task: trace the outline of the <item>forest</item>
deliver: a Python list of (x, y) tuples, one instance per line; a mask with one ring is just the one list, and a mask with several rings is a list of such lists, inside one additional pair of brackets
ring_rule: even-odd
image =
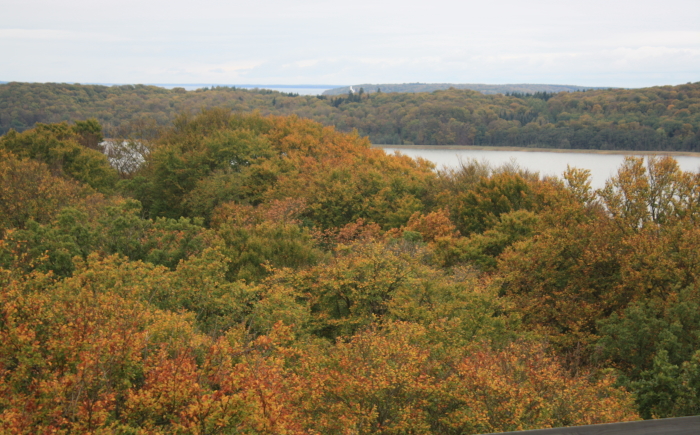
[[(628, 158), (602, 190), (591, 190), (588, 171), (571, 167), (562, 178), (546, 178), (513, 165), (498, 167), (468, 160), (453, 170), (436, 170), (431, 163), (374, 148), (358, 131), (347, 133), (298, 116), (268, 116), (214, 108), (176, 115), (169, 126), (139, 117), (150, 135), (115, 143), (105, 156), (102, 125), (95, 119), (40, 124), (21, 132), (9, 130), (0, 141), (0, 433), (248, 434), (475, 434), (700, 414), (700, 175), (681, 171), (671, 157)], [(245, 95), (263, 101), (264, 93), (216, 90), (193, 95)], [(124, 106), (131, 96), (150, 89), (125, 89)], [(281, 104), (298, 99), (270, 93)]]
[(583, 92), (517, 91), (487, 95), (473, 90), (453, 89), (414, 93), (367, 91), (361, 87), (356, 93), (334, 96), (302, 96), (274, 91), (223, 87), (204, 88), (193, 91), (177, 88), (170, 90), (153, 86), (135, 85), (112, 86), (20, 83), (0, 84), (0, 135), (10, 130), (23, 131), (41, 123), (71, 122), (94, 118), (103, 126), (103, 136), (111, 138), (150, 139), (172, 123), (183, 111), (193, 115), (202, 109), (223, 107), (236, 112), (307, 118), (346, 133), (355, 131), (375, 144), (396, 145), (473, 145), (531, 147), (564, 149), (681, 151), (700, 152), (700, 82), (682, 85), (632, 89), (587, 90)]

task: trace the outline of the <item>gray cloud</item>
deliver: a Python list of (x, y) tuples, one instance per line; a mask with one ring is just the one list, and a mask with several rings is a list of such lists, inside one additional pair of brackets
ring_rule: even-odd
[(0, 41), (4, 58), (0, 66), (0, 80), (106, 82), (137, 82), (288, 83), (435, 82), (467, 82), (500, 83), (529, 82), (634, 87), (700, 80), (700, 3), (695, 0), (668, 0), (662, 4), (647, 0), (589, 1), (551, 0), (475, 2), (367, 0), (327, 2), (312, 0), (287, 1), (271, 0), (222, 2), (210, 0), (194, 3), (177, 0), (111, 0), (95, 1), (1, 0)]

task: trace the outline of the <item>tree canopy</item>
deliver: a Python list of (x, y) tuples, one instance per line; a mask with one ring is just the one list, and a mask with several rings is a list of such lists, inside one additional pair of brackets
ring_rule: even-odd
[(101, 128), (95, 120), (41, 125), (0, 137), (0, 418), (0, 429), (11, 434), (52, 432), (312, 434), (472, 434), (688, 415), (700, 413), (699, 320), (700, 175), (681, 171), (671, 157), (628, 158), (603, 189), (592, 191), (586, 171), (570, 168), (563, 179), (545, 178), (512, 165), (496, 168), (475, 161), (452, 170), (436, 171), (431, 164), (375, 149), (362, 135), (345, 133), (304, 118), (243, 114), (220, 108), (179, 115), (170, 127), (160, 128), (141, 141), (143, 161), (129, 172), (117, 172), (94, 145)]

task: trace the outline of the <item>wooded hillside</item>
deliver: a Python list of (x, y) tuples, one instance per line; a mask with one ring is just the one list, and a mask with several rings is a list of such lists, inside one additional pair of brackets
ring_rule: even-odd
[(299, 96), (271, 91), (221, 88), (186, 91), (182, 89), (169, 90), (150, 86), (114, 86), (10, 83), (0, 86), (0, 132), (4, 133), (13, 128), (22, 131), (38, 123), (82, 120), (95, 117), (102, 125), (106, 136), (141, 138), (154, 135), (156, 129), (169, 126), (180, 112), (194, 113), (203, 108), (222, 107), (242, 113), (257, 111), (263, 115), (294, 115), (314, 120), (343, 132), (356, 131), (376, 144), (473, 145), (619, 150), (700, 151), (700, 83), (627, 90), (604, 90), (553, 93), (547, 92), (486, 95), (470, 90), (448, 90), (429, 93), (359, 93), (334, 97)]

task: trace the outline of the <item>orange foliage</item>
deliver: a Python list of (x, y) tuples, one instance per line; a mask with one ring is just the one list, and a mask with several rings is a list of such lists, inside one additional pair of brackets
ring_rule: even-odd
[(416, 325), (396, 324), (387, 331), (367, 331), (322, 353), (310, 354), (303, 373), (310, 383), (305, 391), (304, 406), (313, 428), (320, 433), (350, 434), (355, 433), (397, 434), (406, 433), (472, 434), (622, 421), (638, 419), (630, 395), (613, 386), (613, 378), (591, 379), (584, 376), (571, 377), (554, 358), (538, 346), (529, 343), (513, 344), (502, 350), (474, 347), (450, 356), (430, 345), (428, 331)]
[(423, 215), (419, 213), (414, 213), (409, 220), (404, 230), (420, 232), (425, 242), (434, 242), (438, 239), (451, 238), (459, 237), (459, 233), (456, 229), (456, 226), (451, 222), (448, 211), (444, 209), (439, 210)]

